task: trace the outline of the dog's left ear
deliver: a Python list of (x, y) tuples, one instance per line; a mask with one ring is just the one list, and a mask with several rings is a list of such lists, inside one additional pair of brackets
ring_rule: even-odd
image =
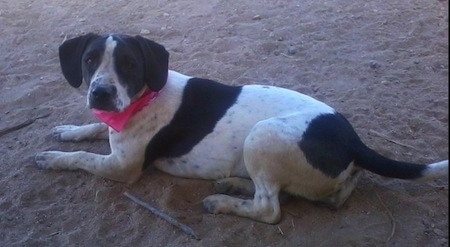
[(77, 88), (81, 85), (82, 81), (82, 75), (81, 62), (84, 51), (88, 45), (91, 41), (99, 36), (95, 34), (90, 33), (85, 35), (74, 38), (66, 41), (59, 47), (59, 51), (60, 65), (64, 76), (71, 86)]
[(161, 90), (164, 86), (167, 80), (168, 73), (169, 54), (165, 48), (165, 47), (153, 41), (147, 39), (141, 36), (134, 36), (138, 42), (144, 58), (144, 78), (146, 83), (150, 90), (157, 92)]

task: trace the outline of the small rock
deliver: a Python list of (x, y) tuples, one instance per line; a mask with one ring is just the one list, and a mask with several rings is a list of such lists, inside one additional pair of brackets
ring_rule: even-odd
[(444, 232), (442, 230), (435, 228), (432, 230), (436, 235), (440, 236), (444, 236)]
[(369, 65), (371, 69), (376, 69), (381, 67), (381, 66), (378, 62), (374, 61), (370, 61)]
[(285, 40), (284, 39), (283, 37), (280, 37), (276, 40), (281, 41)]
[(296, 47), (292, 46), (289, 46), (288, 49), (288, 54), (291, 55), (295, 55), (297, 51)]
[(140, 32), (140, 34), (145, 34), (143, 35), (150, 34), (150, 31), (146, 29), (141, 29)]
[(163, 13), (164, 18), (165, 17), (167, 17), (171, 14), (167, 13)]

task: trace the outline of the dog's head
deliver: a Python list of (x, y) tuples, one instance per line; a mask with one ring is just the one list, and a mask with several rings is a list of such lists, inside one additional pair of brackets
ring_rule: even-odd
[(168, 73), (168, 62), (169, 54), (163, 46), (140, 36), (115, 35), (101, 36), (93, 34), (88, 34), (83, 36), (77, 37), (66, 41), (59, 47), (59, 55), (62, 71), (69, 84), (76, 88), (80, 86), (83, 80), (89, 86), (87, 98), (87, 104), (89, 108), (113, 112), (119, 112), (123, 110), (127, 107), (144, 92), (147, 88), (156, 92), (162, 89), (166, 82)]

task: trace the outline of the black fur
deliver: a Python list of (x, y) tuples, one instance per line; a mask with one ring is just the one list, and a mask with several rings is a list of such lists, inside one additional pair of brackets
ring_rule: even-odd
[[(114, 35), (113, 38), (117, 43), (113, 55), (115, 63), (115, 70), (119, 78), (119, 82), (127, 89), (127, 94), (131, 97), (133, 97), (139, 93), (148, 84), (147, 81), (150, 80), (146, 74), (149, 69), (145, 68), (151, 66), (145, 62), (145, 53), (152, 53), (151, 50), (142, 51), (139, 43), (135, 37)], [(151, 81), (159, 84), (158, 79), (156, 77)], [(166, 75), (168, 69), (166, 67)], [(162, 70), (160, 73), (164, 73)]]
[(64, 76), (71, 86), (77, 88), (81, 85), (82, 81), (82, 69), (81, 65), (82, 57), (86, 48), (91, 41), (99, 37), (100, 36), (90, 33), (85, 35), (65, 41), (59, 48), (59, 53), (60, 63), (62, 70)]
[(360, 139), (349, 122), (339, 113), (327, 114), (321, 115), (312, 120), (298, 145), (304, 153), (308, 162), (325, 174), (333, 178), (337, 177), (353, 161), (356, 166), (366, 169), (382, 176), (403, 179), (415, 179), (423, 176), (423, 171), (428, 167), (424, 165), (395, 161), (382, 156), (366, 146)]
[(362, 144), (355, 146), (355, 163), (356, 165), (379, 175), (387, 177), (403, 179), (416, 179), (420, 178), (424, 176), (424, 172), (429, 166), (422, 164), (415, 164), (397, 161), (389, 159), (377, 153), (373, 150)]
[(169, 54), (165, 48), (161, 45), (153, 41), (144, 38), (140, 36), (136, 36), (135, 38), (138, 42), (140, 46), (141, 51), (144, 56), (144, 80), (148, 86), (151, 90), (156, 92), (161, 90), (166, 83), (168, 74)]
[(236, 87), (224, 85), (210, 80), (197, 78), (193, 78), (188, 81), (184, 91), (181, 104), (170, 123), (161, 129), (151, 140), (146, 148), (145, 161), (143, 169), (148, 168), (156, 159), (161, 158), (179, 157), (189, 152), (206, 136), (213, 131), (218, 121), (224, 116), (226, 112), (236, 101), (243, 87)]
[(340, 114), (337, 113), (335, 114), (327, 114), (321, 115), (312, 120), (299, 143), (299, 146), (304, 153), (308, 162), (325, 174), (333, 178), (337, 177), (342, 171), (346, 169), (353, 159), (352, 147), (358, 143), (359, 138), (347, 120)]

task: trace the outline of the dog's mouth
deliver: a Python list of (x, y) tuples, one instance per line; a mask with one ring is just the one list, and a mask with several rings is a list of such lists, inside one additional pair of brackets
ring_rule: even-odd
[(123, 109), (121, 102), (118, 100), (116, 87), (112, 86), (106, 86), (100, 85), (102, 86), (97, 86), (89, 90), (88, 95), (87, 105), (89, 109), (97, 110), (107, 112), (121, 112)]
[(142, 109), (150, 104), (159, 94), (159, 92), (154, 92), (147, 90), (139, 99), (134, 101), (122, 111), (118, 112), (105, 111), (96, 109), (93, 110), (94, 115), (109, 126), (118, 132), (120, 132), (125, 126), (129, 120), (131, 118), (138, 112), (142, 110)]
[(107, 112), (117, 113), (122, 111), (117, 105), (115, 100), (113, 99), (100, 99), (93, 97), (89, 97), (88, 102), (88, 108), (93, 110), (97, 110)]

